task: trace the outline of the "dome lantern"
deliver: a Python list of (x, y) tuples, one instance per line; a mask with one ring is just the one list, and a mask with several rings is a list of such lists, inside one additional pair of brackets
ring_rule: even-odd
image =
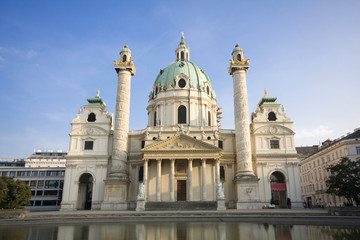
[(178, 47), (175, 52), (176, 54), (176, 61), (190, 61), (190, 51), (186, 44), (184, 40), (184, 34), (182, 31), (181, 41), (178, 46)]
[(129, 62), (131, 60), (131, 56), (132, 56), (131, 52), (127, 45), (125, 45), (123, 49), (120, 52), (120, 61), (123, 62)]
[(236, 60), (239, 61), (243, 60), (245, 58), (243, 57), (244, 53), (243, 51), (238, 44), (236, 44), (235, 47), (232, 52), (233, 60), (236, 61)]

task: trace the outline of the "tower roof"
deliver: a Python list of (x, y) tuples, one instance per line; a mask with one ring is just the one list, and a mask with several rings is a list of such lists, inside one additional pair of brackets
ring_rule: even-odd
[(241, 47), (240, 49), (240, 47), (237, 43), (235, 46), (235, 47), (232, 52), (233, 53), (237, 51), (243, 51)]
[(124, 47), (120, 52), (120, 53), (123, 52), (131, 52), (131, 51), (126, 44)]
[(97, 106), (106, 107), (106, 103), (103, 101), (99, 95), (100, 91), (98, 90), (96, 91), (97, 95), (93, 98), (88, 98), (87, 100), (89, 104), (87, 105), (90, 106)]
[(276, 102), (277, 98), (276, 97), (272, 97), (268, 95), (267, 89), (265, 89), (265, 94), (263, 98), (262, 98), (258, 104), (259, 107), (265, 104), (277, 104)]

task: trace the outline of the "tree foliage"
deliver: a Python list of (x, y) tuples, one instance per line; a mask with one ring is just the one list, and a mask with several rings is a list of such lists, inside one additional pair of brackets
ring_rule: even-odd
[(339, 196), (345, 197), (350, 204), (356, 203), (357, 207), (360, 203), (360, 158), (356, 161), (352, 161), (348, 158), (344, 156), (338, 164), (329, 166), (326, 170), (330, 171), (331, 175), (327, 181), (326, 179), (326, 184), (328, 188), (326, 192), (332, 194)]
[(14, 180), (14, 178), (4, 176), (0, 176), (0, 208), (9, 209), (19, 208), (19, 207), (28, 205), (30, 204), (31, 192), (31, 187), (19, 180)]

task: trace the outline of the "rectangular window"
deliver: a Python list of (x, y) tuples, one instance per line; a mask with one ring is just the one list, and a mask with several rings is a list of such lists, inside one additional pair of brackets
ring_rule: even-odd
[(39, 200), (40, 201), (35, 201), (35, 206), (41, 206), (41, 201)]
[(360, 146), (356, 147), (356, 153), (359, 154), (360, 154)]
[(93, 143), (95, 142), (91, 141), (85, 141), (84, 150), (93, 150)]
[(218, 143), (218, 147), (222, 149), (223, 149), (223, 141), (219, 140)]
[(32, 176), (38, 176), (38, 171), (32, 171)]
[(279, 149), (279, 140), (270, 140), (270, 145), (271, 149)]
[(36, 181), (30, 181), (30, 187), (32, 188), (36, 188)]
[(7, 176), (8, 174), (8, 172), (7, 171), (3, 171), (2, 174), (2, 176)]
[(145, 141), (143, 141), (145, 140), (141, 141), (141, 148), (144, 148), (145, 146)]
[(40, 171), (39, 174), (39, 176), (45, 176), (45, 171)]
[(10, 171), (10, 175), (8, 176), (12, 177), (15, 177), (16, 173), (16, 171)]
[(38, 188), (43, 188), (44, 186), (44, 180), (40, 180), (39, 182), (38, 180)]
[(43, 191), (36, 191), (36, 195), (39, 196), (43, 196)]

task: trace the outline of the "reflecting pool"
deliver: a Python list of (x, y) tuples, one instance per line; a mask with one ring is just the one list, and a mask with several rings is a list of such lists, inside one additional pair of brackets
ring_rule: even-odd
[(168, 239), (173, 240), (189, 239), (200, 240), (230, 240), (234, 239), (249, 240), (261, 239), (272, 240), (290, 240), (316, 239), (314, 240), (360, 239), (360, 226), (345, 226), (295, 225), (273, 224), (265, 224), (229, 222), (155, 222), (125, 223), (92, 223), (72, 225), (61, 225), (57, 226), (53, 225), (15, 226), (0, 226), (0, 239), (5, 240), (94, 240), (101, 239), (106, 240), (129, 239), (164, 240)]

